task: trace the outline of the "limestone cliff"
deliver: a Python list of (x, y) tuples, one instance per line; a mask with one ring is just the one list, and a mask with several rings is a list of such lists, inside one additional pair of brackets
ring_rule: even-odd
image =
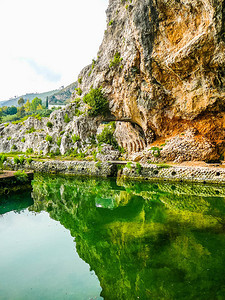
[[(130, 1), (120, 0), (110, 0), (107, 12), (107, 28), (96, 62), (82, 70), (79, 77), (82, 78), (81, 90), (86, 94), (92, 85), (96, 87), (103, 86), (106, 95), (109, 100), (111, 114), (118, 120), (116, 133), (119, 143), (130, 152), (140, 151), (153, 142), (159, 145), (167, 140), (167, 148), (173, 151), (172, 155), (165, 150), (165, 158), (182, 160), (199, 159), (216, 159), (224, 152), (224, 120), (225, 72), (224, 68), (225, 60), (225, 1), (219, 0), (134, 0)], [(186, 149), (182, 153), (182, 149), (188, 148), (189, 154)], [(190, 146), (190, 131), (192, 133)]]

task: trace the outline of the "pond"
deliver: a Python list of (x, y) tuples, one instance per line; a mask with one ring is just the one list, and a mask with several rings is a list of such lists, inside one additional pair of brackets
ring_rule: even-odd
[(225, 291), (225, 234), (225, 186), (189, 184), (154, 183), (125, 181), (121, 179), (103, 179), (36, 175), (32, 185), (32, 191), (0, 198), (0, 299), (124, 299), (224, 299)]

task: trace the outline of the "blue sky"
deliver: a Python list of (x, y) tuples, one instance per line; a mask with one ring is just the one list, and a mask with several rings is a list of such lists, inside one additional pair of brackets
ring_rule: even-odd
[(106, 28), (106, 20), (105, 11), (108, 4), (108, 0), (28, 0), (0, 0), (0, 35), (1, 39), (0, 56), (0, 100), (4, 100), (16, 96), (31, 92), (42, 92), (58, 88), (63, 85), (65, 86), (77, 80), (77, 77), (81, 69), (91, 62), (92, 58), (96, 58), (98, 49), (102, 40), (104, 32)]

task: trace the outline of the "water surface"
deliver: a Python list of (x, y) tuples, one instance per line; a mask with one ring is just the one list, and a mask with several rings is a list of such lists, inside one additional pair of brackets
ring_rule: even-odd
[[(142, 183), (84, 178), (37, 175), (33, 183), (32, 199), (28, 193), (0, 201), (0, 238), (1, 242), (0, 253), (0, 291), (1, 299), (145, 299), (224, 299), (225, 289), (225, 273), (224, 269), (225, 255), (225, 188), (221, 186), (156, 183)], [(21, 201), (15, 201), (18, 196)]]

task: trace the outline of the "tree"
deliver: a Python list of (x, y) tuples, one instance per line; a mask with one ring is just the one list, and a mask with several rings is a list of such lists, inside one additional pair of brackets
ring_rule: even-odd
[(23, 105), (25, 102), (22, 96), (18, 101), (18, 105), (20, 106), (24, 106)]
[(26, 112), (30, 112), (32, 108), (31, 109), (31, 104), (29, 100), (29, 98), (26, 103), (25, 102), (24, 107)]
[(46, 98), (46, 109), (48, 109), (49, 104), (48, 95)]
[(23, 106), (19, 108), (17, 112), (18, 119), (19, 118), (23, 118), (25, 114), (25, 110), (24, 106)]
[(39, 104), (42, 105), (42, 100), (39, 98), (37, 97), (33, 99), (31, 103), (31, 107), (33, 111), (35, 111), (39, 105)]
[(92, 88), (91, 88), (88, 94), (86, 94), (83, 98), (84, 103), (88, 104), (88, 105), (90, 108), (88, 112), (89, 115), (92, 116), (103, 115), (107, 113), (109, 109), (109, 105), (107, 100), (102, 91), (102, 87), (94, 89)]
[(43, 108), (44, 107), (40, 104), (39, 104), (36, 109), (37, 110), (42, 110)]
[(7, 107), (5, 111), (3, 112), (7, 115), (13, 115), (17, 113), (17, 108), (14, 106), (10, 106), (12, 107)]
[(2, 109), (0, 109), (0, 124), (2, 121), (3, 114)]

